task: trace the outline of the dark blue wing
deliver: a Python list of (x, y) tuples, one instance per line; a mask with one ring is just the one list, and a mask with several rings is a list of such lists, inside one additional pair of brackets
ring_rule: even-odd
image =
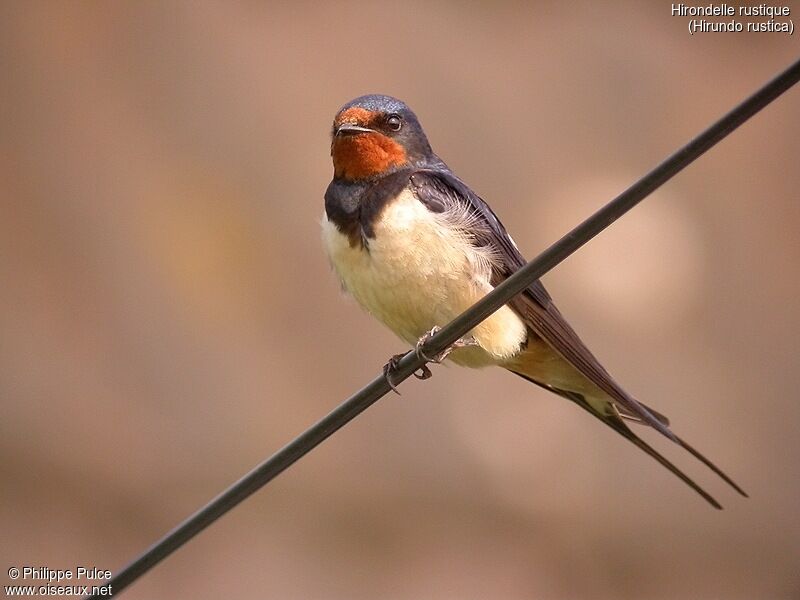
[[(540, 337), (598, 387), (607, 393), (614, 401), (621, 413), (651, 426), (672, 440), (677, 441), (674, 435), (668, 428), (668, 419), (640, 403), (621, 388), (589, 350), (561, 314), (541, 282), (537, 280), (508, 304), (524, 321), (531, 331)], [(475, 227), (474, 238), (477, 244), (490, 246), (500, 259), (493, 267), (493, 284), (497, 285), (524, 265), (526, 261), (500, 221), (488, 205), (465, 184), (448, 170), (423, 170), (414, 171), (410, 178), (417, 197), (433, 211), (441, 212), (456, 202), (466, 207), (478, 219), (481, 226)]]

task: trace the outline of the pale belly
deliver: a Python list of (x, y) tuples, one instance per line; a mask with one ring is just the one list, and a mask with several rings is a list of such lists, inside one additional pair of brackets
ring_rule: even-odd
[[(386, 207), (375, 227), (375, 237), (369, 240), (368, 249), (359, 246), (351, 247), (348, 238), (337, 230), (336, 226), (323, 218), (323, 240), (331, 261), (345, 288), (362, 306), (409, 344), (413, 344), (432, 327), (445, 325), (492, 289), (489, 279), (490, 270), (486, 257), (482, 257), (456, 229), (444, 226), (443, 217), (429, 211), (407, 190)], [(527, 330), (521, 319), (509, 307), (503, 307), (470, 332), (479, 346), (456, 350), (449, 356), (454, 363), (475, 367), (501, 364), (516, 355), (527, 336)]]

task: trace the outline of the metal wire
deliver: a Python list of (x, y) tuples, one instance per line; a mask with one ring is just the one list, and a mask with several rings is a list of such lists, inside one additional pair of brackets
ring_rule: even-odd
[[(800, 80), (800, 59), (609, 203), (572, 230), (429, 339), (421, 349), (426, 356), (435, 356), (453, 343), (527, 287), (640, 202), (656, 189), (686, 167), (743, 123)], [(112, 595), (116, 595), (192, 538), (266, 484), (390, 391), (391, 387), (382, 374), (353, 395), (329, 414), (246, 475), (155, 543), (108, 582)], [(426, 361), (410, 350), (399, 362), (392, 378), (396, 386), (423, 366)], [(95, 594), (86, 598), (92, 600), (110, 596)]]

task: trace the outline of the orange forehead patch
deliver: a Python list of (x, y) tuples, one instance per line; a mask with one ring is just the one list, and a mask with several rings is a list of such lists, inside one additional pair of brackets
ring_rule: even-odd
[(352, 107), (343, 111), (336, 117), (334, 125), (337, 126), (346, 123), (357, 124), (363, 126), (369, 125), (377, 115), (372, 111), (359, 107)]

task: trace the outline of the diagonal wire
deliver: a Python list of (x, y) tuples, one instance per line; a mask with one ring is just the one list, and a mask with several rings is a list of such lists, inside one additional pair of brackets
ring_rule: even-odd
[[(433, 336), (423, 345), (422, 350), (427, 356), (435, 356), (464, 335), (479, 323), (591, 239), (780, 95), (800, 80), (800, 59), (684, 146), (629, 188), (527, 264)], [(109, 581), (111, 594), (97, 593), (86, 598), (92, 600), (116, 595), (208, 526), (266, 484), (390, 391), (391, 387), (384, 376), (379, 376), (349, 398), (329, 414), (242, 478), (159, 540)], [(409, 351), (399, 362), (392, 378), (396, 384), (402, 382), (427, 362), (413, 351)]]

